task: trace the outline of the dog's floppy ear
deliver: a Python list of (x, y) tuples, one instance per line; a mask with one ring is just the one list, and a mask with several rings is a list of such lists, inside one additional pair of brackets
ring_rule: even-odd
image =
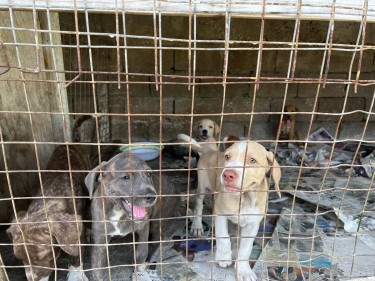
[(274, 157), (274, 156), (273, 152), (269, 152), (271, 151), (267, 152), (267, 159), (272, 171), (271, 172), (273, 179), (276, 191), (277, 191), (279, 197), (281, 198), (280, 190), (279, 187), (279, 183), (281, 176), (281, 170), (278, 163)]
[[(88, 189), (90, 198), (92, 197), (94, 190), (96, 182), (98, 182), (100, 179), (100, 175), (99, 170), (100, 172), (100, 165), (99, 165), (96, 167), (86, 176), (85, 181), (86, 186)], [(105, 161), (101, 163), (102, 171), (103, 171), (107, 162), (106, 163)], [(98, 172), (95, 172), (96, 171)], [(103, 175), (104, 177), (104, 174)]]
[[(7, 234), (10, 239), (10, 240), (14, 241), (13, 240), (16, 236), (20, 234), (20, 232), (19, 225), (15, 224), (12, 224), (6, 231)], [(21, 221), (24, 217), (27, 212), (25, 211), (19, 211), (21, 212), (17, 212), (17, 215), (18, 221)], [(13, 215), (12, 223), (16, 223), (16, 220)]]
[(62, 250), (63, 250), (67, 253), (72, 256), (79, 256), (79, 245), (78, 247), (80, 237), (82, 232), (82, 219), (80, 215), (77, 215), (77, 221), (74, 214), (69, 214), (59, 212), (61, 213), (56, 213), (49, 215), (49, 220), (54, 221), (59, 221), (50, 223), (51, 229), (51, 233), (56, 239)]
[(220, 130), (220, 126), (216, 123), (213, 124), (215, 124), (214, 127), (214, 137), (217, 137), (219, 134)]

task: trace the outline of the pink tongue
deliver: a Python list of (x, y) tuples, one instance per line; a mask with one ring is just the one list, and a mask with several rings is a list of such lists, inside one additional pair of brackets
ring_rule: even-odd
[(145, 207), (141, 207), (135, 206), (133, 204), (133, 214), (134, 218), (144, 218), (146, 216), (146, 212)]
[(290, 124), (290, 120), (288, 118), (287, 123), (289, 126)]

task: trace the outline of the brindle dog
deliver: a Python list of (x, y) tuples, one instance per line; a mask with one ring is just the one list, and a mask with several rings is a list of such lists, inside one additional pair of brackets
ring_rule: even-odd
[[(106, 244), (106, 235), (108, 235), (108, 243), (113, 236), (126, 236), (134, 231), (138, 237), (138, 242), (148, 242), (150, 230), (150, 219), (168, 218), (172, 217), (175, 212), (178, 205), (178, 197), (169, 195), (176, 195), (177, 191), (172, 182), (168, 180), (166, 175), (162, 175), (162, 197), (159, 197), (159, 172), (151, 173), (150, 167), (142, 159), (135, 155), (130, 155), (124, 152), (119, 154), (112, 158), (107, 162), (102, 162), (102, 165), (95, 168), (86, 178), (86, 185), (92, 198), (91, 206), (92, 222), (92, 234), (94, 244)], [(91, 280), (101, 281), (106, 279), (108, 272), (103, 269), (106, 265), (106, 246), (92, 246), (91, 255), (91, 264), (94, 271)], [(149, 253), (149, 243), (137, 243), (136, 248), (136, 262), (138, 271), (145, 271), (145, 262)], [(153, 228), (156, 232), (156, 240), (162, 239), (159, 234), (159, 227)], [(105, 230), (104, 218), (107, 221)], [(101, 169), (102, 173), (98, 173)]]
[[(77, 145), (69, 146), (69, 160), (68, 159), (67, 148), (64, 144), (55, 149), (47, 165), (47, 170), (51, 170), (68, 171), (66, 172), (44, 172), (42, 181), (43, 185), (46, 208), (45, 210), (43, 199), (34, 199), (26, 212), (18, 212), (17, 214), (19, 225), (14, 218), (11, 225), (6, 231), (14, 244), (14, 252), (15, 256), (24, 262), (27, 279), (30, 281), (48, 280), (49, 276), (55, 267), (55, 261), (59, 256), (61, 249), (70, 255), (70, 271), (68, 276), (68, 280), (72, 280), (76, 279), (78, 275), (86, 280), (85, 275), (80, 273), (79, 245), (83, 238), (83, 232), (82, 219), (84, 215), (85, 205), (85, 199), (72, 197), (88, 196), (84, 181), (87, 172), (74, 172), (74, 170), (84, 170), (88, 171), (92, 168), (91, 164), (90, 157), (83, 147)], [(79, 127), (85, 120), (91, 118), (91, 116), (83, 116), (77, 120), (73, 130), (73, 138), (77, 143), (80, 139), (79, 134)], [(72, 183), (70, 179), (68, 162), (70, 161), (72, 173)], [(74, 205), (75, 203), (77, 215), (75, 214)], [(41, 197), (41, 191), (36, 196)], [(52, 237), (53, 245), (51, 245), (51, 238)], [(72, 185), (74, 189), (72, 192)]]

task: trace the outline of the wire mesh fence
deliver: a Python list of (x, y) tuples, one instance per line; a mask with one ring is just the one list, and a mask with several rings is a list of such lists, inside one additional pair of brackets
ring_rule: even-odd
[[(5, 280), (42, 280), (51, 274), (56, 279), (99, 280), (341, 280), (374, 276), (375, 223), (373, 186), (375, 165), (374, 154), (374, 59), (375, 33), (373, 1), (288, 1), (52, 1), (0, 1), (0, 105), (0, 132), (2, 159), (0, 164), (1, 206), (0, 260)], [(144, 158), (155, 152), (156, 159), (143, 162), (137, 158), (145, 149)]]

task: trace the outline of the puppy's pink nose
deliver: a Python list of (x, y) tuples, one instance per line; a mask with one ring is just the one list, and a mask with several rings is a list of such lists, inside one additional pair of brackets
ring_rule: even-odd
[(226, 170), (223, 174), (223, 178), (224, 182), (231, 183), (236, 181), (238, 176), (237, 173), (233, 170)]

